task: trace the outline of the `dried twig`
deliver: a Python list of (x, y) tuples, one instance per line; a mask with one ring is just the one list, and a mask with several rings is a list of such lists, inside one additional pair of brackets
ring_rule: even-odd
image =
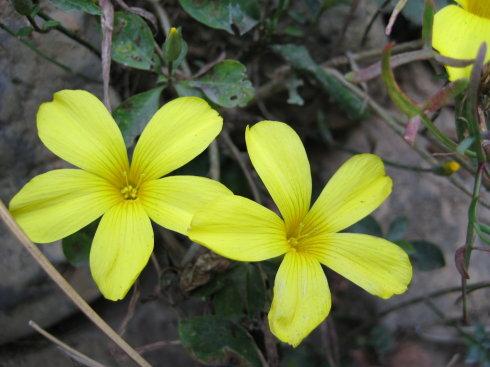
[(135, 14), (144, 18), (150, 22), (156, 31), (157, 27), (157, 21), (155, 16), (150, 12), (142, 8), (138, 7), (129, 6), (122, 0), (115, 0), (118, 5), (122, 8), (127, 11)]
[(118, 332), (120, 336), (124, 336), (125, 332), (126, 334), (127, 327), (129, 323), (134, 316), (137, 304), (141, 293), (139, 287), (139, 281), (137, 280), (134, 285), (132, 294), (128, 307), (127, 312), (119, 327)]
[(17, 224), (1, 200), (0, 201), (0, 217), (11, 232), (19, 241), (46, 273), (61, 289), (65, 294), (88, 318), (132, 359), (140, 366), (145, 367), (151, 366), (95, 312), (87, 303), (63, 277), (54, 267), (44, 255), (37, 246), (33, 244), (27, 236)]
[(252, 192), (254, 199), (258, 204), (262, 203), (260, 192), (255, 182), (251, 172), (247, 164), (244, 160), (239, 150), (233, 142), (227, 131), (223, 130), (221, 134), (221, 138), (230, 151), (232, 155), (235, 159), (239, 165), (243, 173)]
[(42, 328), (36, 323), (30, 319), (29, 325), (40, 334), (58, 346), (59, 349), (66, 354), (72, 359), (86, 367), (106, 367), (105, 365), (98, 362), (71, 347), (54, 336)]
[(101, 54), (104, 96), (103, 98), (106, 108), (111, 111), (109, 92), (110, 72), (111, 64), (111, 56), (112, 38), (114, 15), (114, 9), (110, 0), (99, 0), (99, 4), (102, 10), (101, 22), (102, 36), (102, 54)]

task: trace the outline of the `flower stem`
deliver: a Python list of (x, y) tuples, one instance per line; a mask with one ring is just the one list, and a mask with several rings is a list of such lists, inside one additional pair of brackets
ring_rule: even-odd
[[(484, 163), (480, 163), (477, 170), (475, 178), (472, 198), (468, 213), (468, 220), (467, 231), (464, 255), (464, 266), (467, 271), (470, 265), (471, 253), (474, 247), (473, 246), (476, 236), (474, 228), (477, 220), (478, 204), (484, 167)], [(467, 279), (462, 276), (462, 289), (463, 311), (463, 321), (466, 325), (468, 321), (467, 296)]]
[(140, 366), (145, 367), (152, 366), (142, 357), (123, 339), (102, 319), (62, 276), (44, 255), (36, 245), (35, 246), (17, 224), (2, 201), (0, 199), (0, 217), (11, 232), (19, 241), (35, 260), (49, 276), (61, 289), (70, 300), (103, 332), (119, 347), (135, 362)]

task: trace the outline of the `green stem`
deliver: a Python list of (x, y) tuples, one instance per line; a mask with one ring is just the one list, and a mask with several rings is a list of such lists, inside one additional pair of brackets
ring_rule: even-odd
[[(477, 170), (473, 189), (473, 193), (471, 202), (468, 213), (468, 220), (467, 231), (464, 255), (464, 266), (467, 271), (470, 265), (471, 255), (476, 236), (475, 231), (475, 224), (477, 220), (478, 208), (478, 204), (484, 168), (484, 163), (480, 163)], [(466, 324), (468, 321), (467, 296), (467, 279), (462, 275), (462, 289), (463, 311), (463, 320)]]
[(14, 31), (4, 24), (0, 22), (0, 28), (7, 32), (11, 36), (16, 38), (23, 44), (44, 59), (50, 62), (60, 68), (66, 72), (71, 73), (78, 76), (83, 79), (89, 82), (96, 83), (100, 83), (100, 81), (89, 77), (79, 73), (75, 71), (68, 66), (47, 55), (36, 47), (30, 42), (19, 37), (18, 37)]

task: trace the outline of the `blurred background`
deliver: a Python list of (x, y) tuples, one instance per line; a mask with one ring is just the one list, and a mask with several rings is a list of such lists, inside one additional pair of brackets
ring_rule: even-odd
[[(179, 95), (198, 95), (207, 98), (225, 118), (224, 133), (217, 139), (218, 165), (208, 150), (177, 172), (217, 177), (236, 193), (255, 198), (246, 174), (250, 174), (264, 203), (273, 209), (273, 202), (248, 162), (244, 139), (245, 126), (266, 119), (287, 122), (300, 134), (311, 162), (315, 197), (342, 162), (356, 152), (372, 152), (384, 159), (395, 190), (383, 206), (350, 230), (386, 237), (409, 251), (414, 267), (413, 282), (406, 293), (385, 301), (372, 296), (326, 268), (334, 304), (329, 318), (296, 349), (277, 342), (267, 331), (266, 318), (277, 261), (261, 264), (235, 264), (194, 245), (187, 239), (155, 225), (155, 261), (149, 263), (135, 288), (123, 301), (115, 303), (102, 299), (92, 280), (86, 261), (94, 229), (93, 225), (59, 243), (39, 246), (49, 259), (95, 310), (154, 366), (399, 366), (490, 366), (490, 337), (487, 333), (490, 307), (490, 258), (484, 251), (474, 255), (470, 269), (469, 325), (461, 325), (460, 275), (454, 263), (455, 251), (465, 243), (469, 197), (462, 189), (471, 190), (473, 176), (463, 169), (455, 173), (440, 171), (449, 158), (421, 129), (412, 147), (401, 138), (406, 119), (390, 102), (383, 83), (377, 74), (362, 82), (345, 76), (379, 61), (383, 47), (390, 40), (395, 42), (394, 54), (420, 50), (423, 0), (409, 0), (387, 37), (385, 30), (396, 2), (368, 0), (172, 1), (113, 1), (116, 12), (113, 37), (110, 94), (113, 112), (130, 148), (150, 117), (163, 103)], [(102, 98), (100, 7), (90, 0), (42, 0), (38, 2), (0, 0), (0, 198), (5, 204), (31, 178), (48, 170), (68, 166), (44, 147), (37, 136), (35, 118), (38, 107), (60, 89), (86, 89)], [(76, 349), (109, 366), (131, 366), (131, 362), (73, 306), (1, 223), (0, 228), (0, 366), (64, 366), (79, 365), (27, 325), (30, 319)], [(394, 71), (402, 89), (419, 103), (429, 98), (448, 82), (443, 67), (432, 59), (417, 58)], [(167, 66), (158, 58), (169, 26), (179, 27), (186, 46), (170, 80)], [(453, 106), (450, 102), (432, 117), (440, 129), (455, 139)], [(488, 218), (488, 208), (482, 207), (481, 218)], [(438, 8), (450, 2), (438, 1)]]

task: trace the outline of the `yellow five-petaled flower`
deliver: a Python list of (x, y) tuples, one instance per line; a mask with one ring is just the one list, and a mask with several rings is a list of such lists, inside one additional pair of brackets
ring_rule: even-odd
[(164, 105), (153, 117), (144, 130), (135, 148), (130, 166), (121, 132), (109, 112), (97, 98), (88, 92), (77, 90), (64, 90), (55, 94), (53, 101), (41, 105), (37, 117), (37, 125), (40, 138), (47, 148), (57, 155), (80, 169), (57, 169), (34, 177), (10, 202), (9, 209), (19, 225), (34, 242), (47, 243), (66, 237), (102, 216), (91, 247), (90, 256), (90, 267), (92, 275), (102, 294), (108, 299), (117, 300), (124, 297), (148, 261), (153, 249), (154, 240), (150, 218), (162, 226), (186, 235), (193, 213), (201, 206), (221, 195), (231, 195), (230, 191), (218, 182), (203, 177), (185, 176), (162, 177), (185, 164), (205, 150), (222, 129), (222, 119), (203, 99), (192, 97), (178, 98)]
[(367, 215), (379, 206), (392, 191), (392, 181), (385, 173), (383, 164), (379, 157), (371, 154), (359, 154), (348, 160), (329, 181), (312, 207), (310, 208), (312, 186), (310, 168), (306, 153), (300, 139), (293, 129), (281, 122), (263, 121), (246, 130), (246, 144), (252, 163), (278, 208), (282, 218), (272, 211), (246, 198), (238, 196), (219, 197), (194, 215), (188, 234), (191, 239), (226, 257), (240, 261), (259, 261), (285, 255), (275, 278), (273, 302), (268, 317), (271, 330), (280, 340), (296, 346), (320, 323), (327, 317), (331, 306), (331, 298), (322, 263), (376, 296), (386, 298), (405, 292), (413, 274), (407, 254), (398, 246), (381, 238), (360, 234), (338, 233)]
[[(481, 43), (486, 42), (490, 47), (490, 0), (456, 0), (459, 5), (450, 5), (445, 7), (435, 14), (433, 29), (433, 47), (441, 53), (442, 55), (458, 59), (466, 59), (470, 60), (475, 58)], [(447, 70), (451, 81), (462, 78), (469, 78), (471, 70), (471, 66), (462, 68), (450, 67), (448, 65)], [(487, 52), (486, 58), (486, 62), (490, 61), (490, 52)]]

